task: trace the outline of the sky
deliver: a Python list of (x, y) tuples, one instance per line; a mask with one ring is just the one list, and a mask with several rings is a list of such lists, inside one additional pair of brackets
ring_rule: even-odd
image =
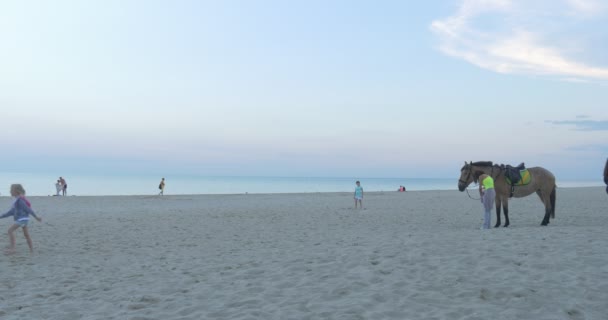
[(481, 160), (546, 167), (560, 179), (600, 180), (608, 153), (608, 5), (606, 1), (572, 0), (318, 1), (229, 0), (223, 1), (65, 1), (7, 0), (0, 2), (0, 159), (0, 172), (12, 172), (68, 174), (250, 176), (457, 178), (463, 162)]

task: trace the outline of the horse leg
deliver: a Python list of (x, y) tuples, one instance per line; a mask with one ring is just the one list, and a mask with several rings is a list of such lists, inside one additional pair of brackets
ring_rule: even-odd
[(509, 213), (508, 205), (508, 201), (506, 199), (503, 203), (503, 209), (505, 218), (505, 222), (504, 227), (508, 227), (510, 224), (508, 213)]
[(545, 214), (543, 219), (541, 223), (542, 226), (547, 226), (549, 223), (549, 219), (552, 211), (551, 210), (550, 199), (546, 199), (549, 197), (544, 196), (544, 194), (540, 191), (542, 190), (537, 190), (536, 192), (539, 196), (545, 207)]
[(493, 227), (497, 228), (500, 227), (501, 223), (501, 215), (500, 217), (501, 209), (501, 201), (499, 197), (496, 197), (496, 217), (497, 217), (495, 226)]

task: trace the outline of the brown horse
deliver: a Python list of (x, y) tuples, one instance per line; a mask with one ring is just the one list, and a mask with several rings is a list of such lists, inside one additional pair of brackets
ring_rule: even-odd
[[(495, 199), (497, 220), (495, 227), (499, 227), (501, 224), (500, 209), (502, 204), (504, 210), (505, 222), (504, 228), (510, 225), (508, 214), (508, 200), (511, 195), (511, 186), (506, 180), (504, 167), (485, 161), (483, 162), (473, 162), (467, 163), (462, 167), (458, 187), (461, 192), (465, 190), (482, 173), (490, 175), (494, 180), (496, 195)], [(533, 167), (528, 169), (531, 179), (529, 184), (521, 186), (515, 186), (513, 192), (512, 196), (519, 198), (524, 197), (536, 192), (545, 206), (545, 215), (540, 225), (547, 226), (550, 218), (555, 218), (556, 185), (554, 175), (549, 171), (541, 167)]]

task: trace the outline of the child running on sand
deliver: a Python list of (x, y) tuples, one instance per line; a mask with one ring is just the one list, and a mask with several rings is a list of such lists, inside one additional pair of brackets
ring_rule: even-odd
[(28, 229), (29, 215), (31, 215), (39, 221), (41, 221), (41, 218), (37, 216), (31, 208), (31, 204), (25, 197), (25, 191), (21, 184), (13, 184), (10, 189), (10, 193), (15, 199), (11, 208), (7, 213), (3, 214), (0, 218), (5, 218), (11, 216), (14, 218), (14, 224), (8, 229), (8, 233), (10, 241), (10, 245), (5, 252), (7, 254), (11, 254), (15, 253), (15, 238), (14, 231), (21, 227), (29, 247), (31, 253), (33, 253), (33, 245)]
[(363, 193), (363, 189), (360, 185), (360, 181), (356, 181), (356, 186), (354, 195), (355, 205), (355, 209), (357, 209), (357, 202), (359, 203), (360, 209), (363, 209), (362, 205)]

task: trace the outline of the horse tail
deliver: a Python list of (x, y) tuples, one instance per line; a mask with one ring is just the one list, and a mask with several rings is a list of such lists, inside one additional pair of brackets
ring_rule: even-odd
[(555, 185), (550, 195), (551, 211), (551, 218), (555, 219), (555, 213), (556, 195), (556, 187)]

